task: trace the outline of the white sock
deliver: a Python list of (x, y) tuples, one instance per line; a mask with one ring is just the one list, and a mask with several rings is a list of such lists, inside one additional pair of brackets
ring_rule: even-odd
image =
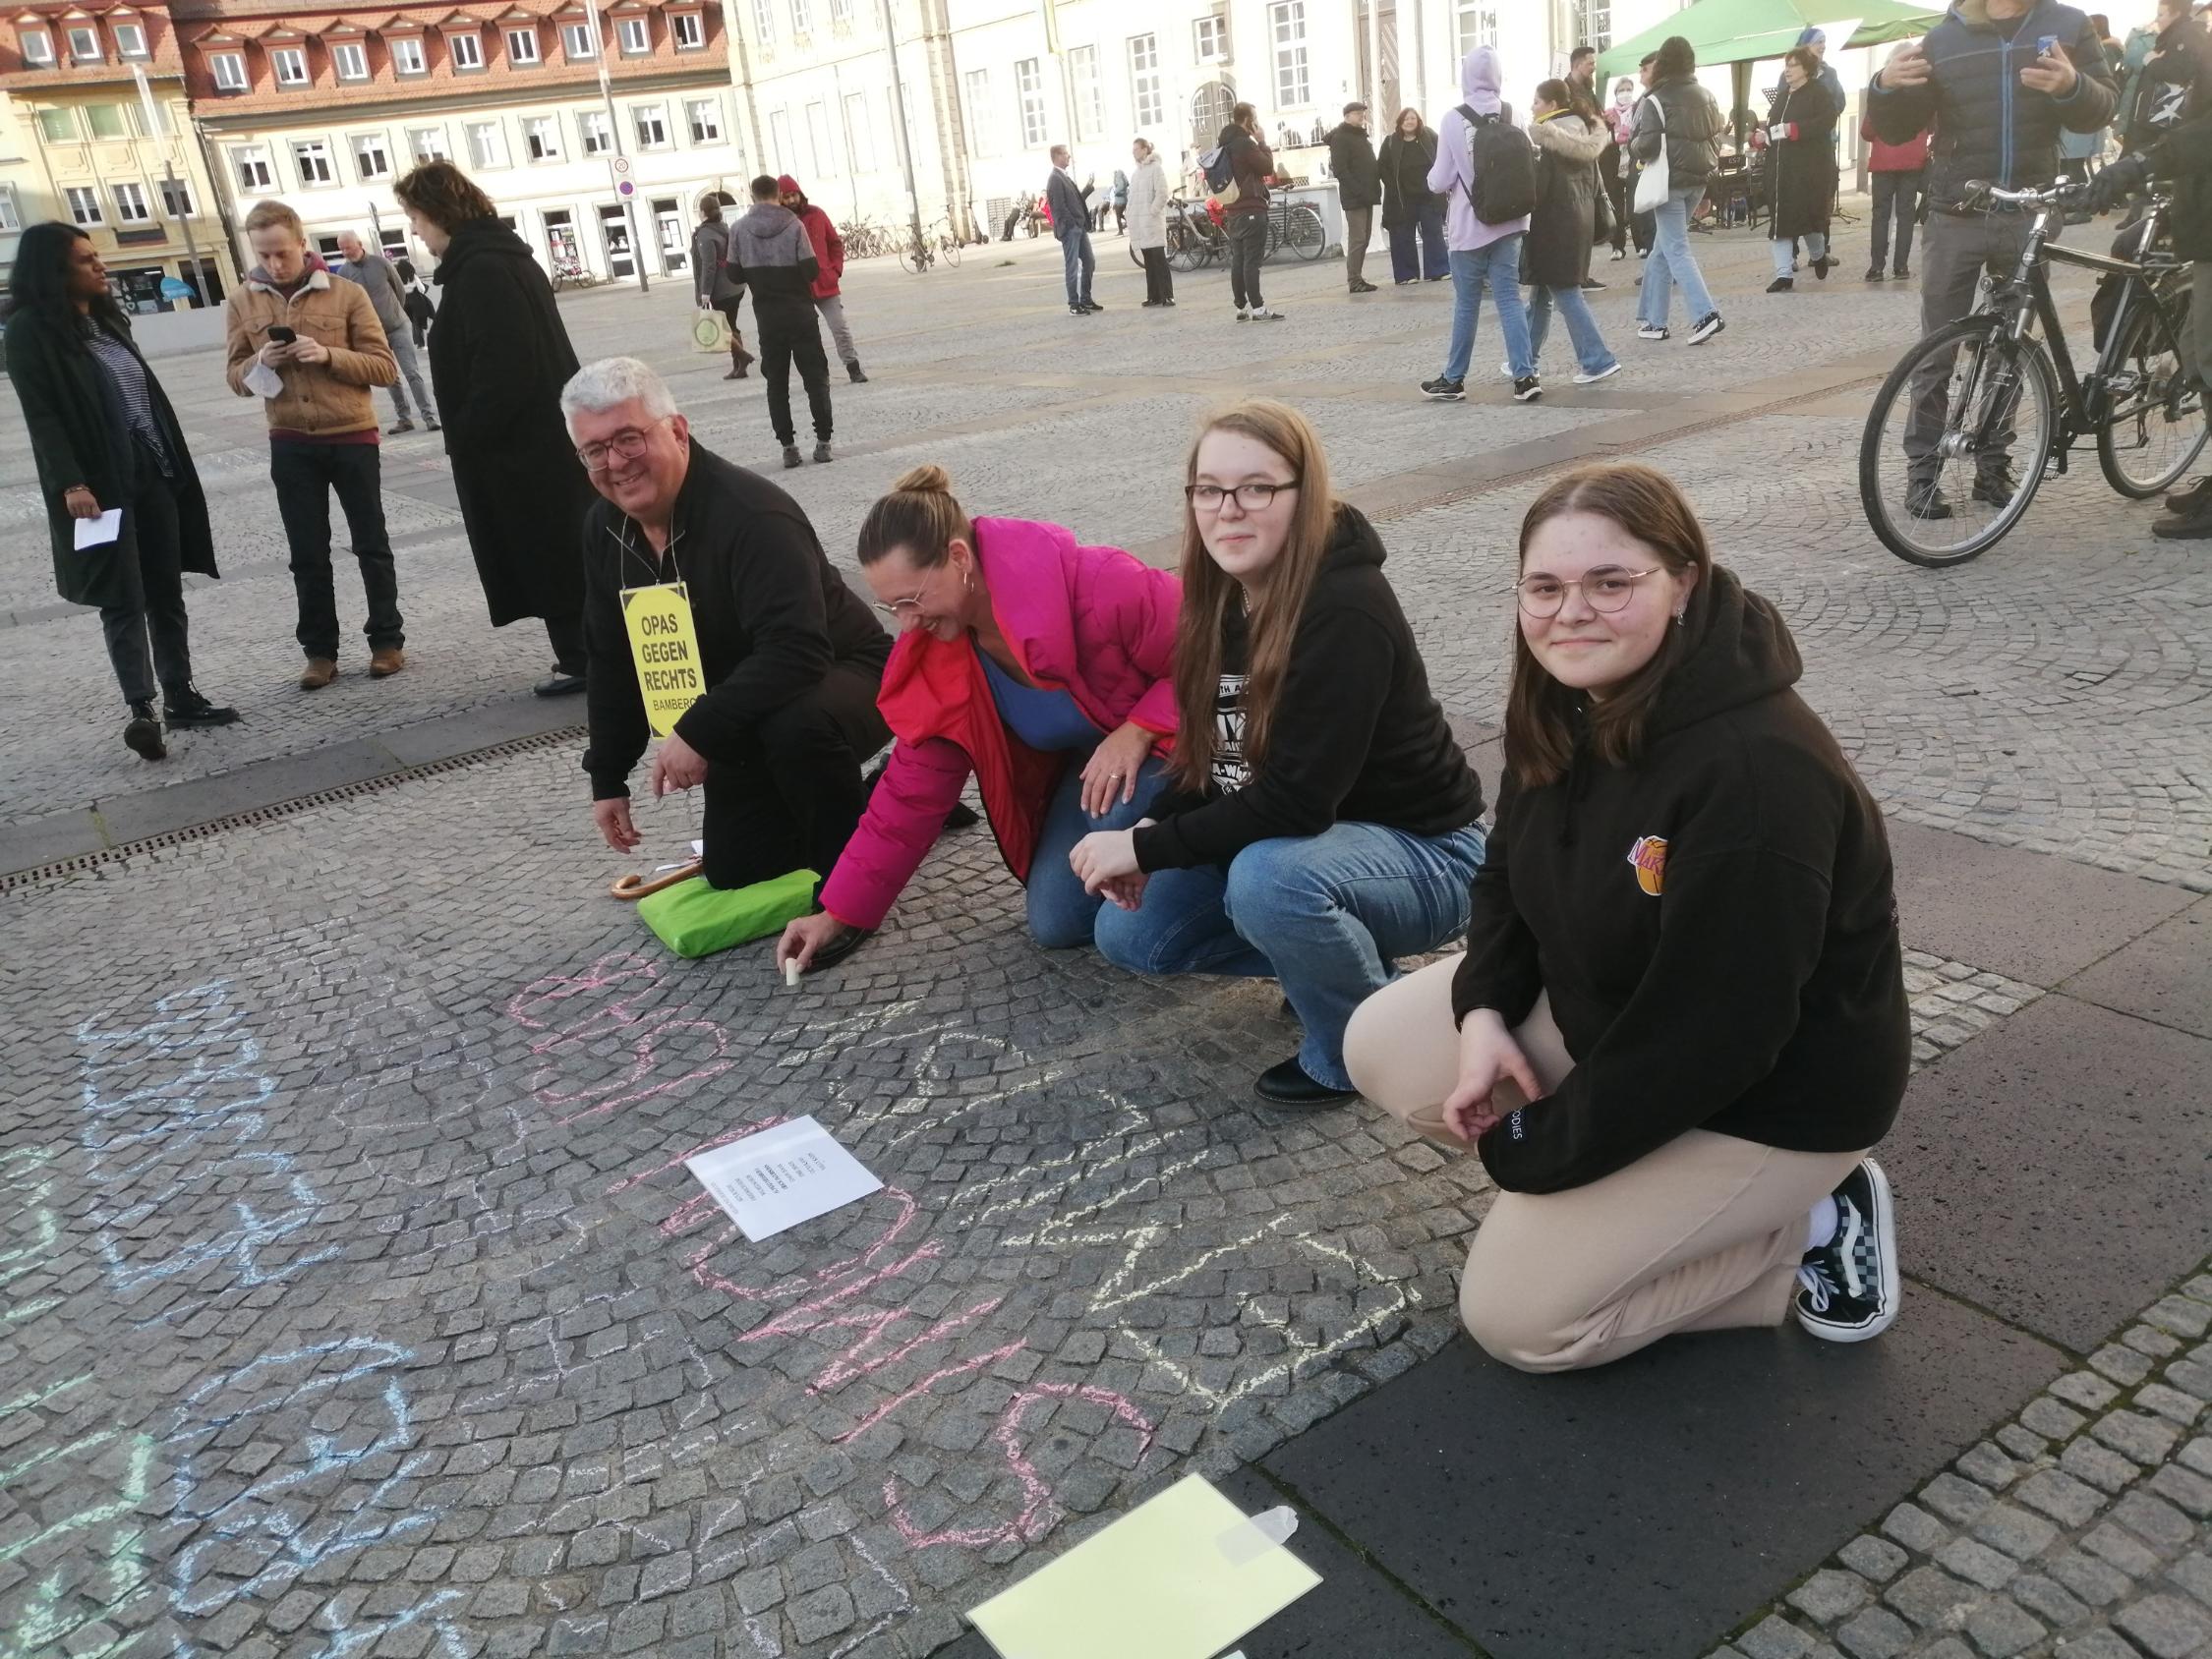
[(1812, 1209), (1808, 1219), (1808, 1232), (1805, 1248), (1808, 1252), (1825, 1246), (1833, 1239), (1839, 1225), (1839, 1216), (1834, 1196), (1822, 1198)]

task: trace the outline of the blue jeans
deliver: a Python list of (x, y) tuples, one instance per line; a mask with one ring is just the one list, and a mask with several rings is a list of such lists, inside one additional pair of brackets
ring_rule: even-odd
[(1665, 204), (1654, 211), (1655, 247), (1646, 264), (1638, 314), (1640, 322), (1656, 326), (1666, 325), (1672, 284), (1680, 284), (1689, 321), (1694, 324), (1717, 310), (1688, 243), (1688, 224), (1691, 213), (1706, 192), (1704, 184), (1671, 192)]
[[(1792, 278), (1795, 270), (1795, 243), (1789, 238), (1775, 238), (1771, 244), (1775, 278)], [(1808, 263), (1818, 261), (1828, 254), (1828, 239), (1825, 232), (1808, 232), (1803, 237), (1805, 257)]]
[(1516, 380), (1534, 373), (1534, 361), (1518, 276), (1523, 236), (1517, 232), (1477, 251), (1452, 250), (1449, 257), (1455, 299), (1450, 344), (1442, 378), (1461, 382), (1466, 376), (1471, 361), (1484, 286), (1487, 284), (1498, 313), (1509, 362)]
[(1440, 201), (1419, 208), (1414, 222), (1388, 229), (1394, 281), (1401, 283), (1439, 278), (1448, 274), (1448, 246), (1446, 240), (1445, 211)]
[(1564, 319), (1582, 372), (1596, 375), (1614, 367), (1617, 361), (1604, 343), (1594, 315), (1579, 286), (1553, 287), (1537, 286), (1528, 307), (1528, 327), (1531, 363), (1540, 363), (1554, 304)]
[(1298, 1060), (1313, 1080), (1342, 1090), (1352, 1087), (1342, 1054), (1345, 1028), (1359, 1003), (1393, 978), (1395, 959), (1435, 949), (1465, 929), (1472, 879), (1483, 859), (1484, 836), (1479, 825), (1429, 839), (1369, 823), (1345, 822), (1316, 836), (1265, 839), (1244, 848), (1229, 865), (1163, 871), (1150, 877), (1137, 911), (1103, 908), (1095, 923), (1096, 944), (1107, 959), (1130, 971), (1152, 975), (1202, 973), (1277, 979), (1306, 1030)]
[(1092, 944), (1093, 925), (1105, 900), (1087, 893), (1068, 863), (1076, 843), (1091, 831), (1129, 830), (1144, 816), (1161, 786), (1166, 763), (1157, 756), (1148, 759), (1137, 772), (1134, 796), (1128, 804), (1116, 803), (1101, 818), (1088, 817), (1081, 804), (1081, 772), (1091, 756), (1086, 750), (1069, 754), (1067, 769), (1046, 810), (1026, 886), (1026, 921), (1032, 937), (1043, 948), (1058, 949)]
[(1089, 303), (1095, 260), (1088, 232), (1079, 229), (1061, 238), (1068, 304), (1073, 307)]

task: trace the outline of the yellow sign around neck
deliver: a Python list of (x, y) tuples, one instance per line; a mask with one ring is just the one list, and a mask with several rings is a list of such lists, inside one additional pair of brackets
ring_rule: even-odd
[(685, 584), (677, 582), (621, 590), (619, 601), (650, 730), (663, 739), (673, 733), (676, 722), (708, 687)]

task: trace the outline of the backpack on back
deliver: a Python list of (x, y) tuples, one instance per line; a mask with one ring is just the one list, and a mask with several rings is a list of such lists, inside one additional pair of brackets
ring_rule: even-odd
[(1219, 192), (1226, 189), (1233, 182), (1234, 172), (1227, 144), (1223, 144), (1201, 154), (1198, 161), (1209, 190)]
[(1537, 203), (1535, 149), (1528, 138), (1502, 112), (1495, 116), (1480, 116), (1466, 103), (1456, 109), (1469, 126), (1473, 179), (1466, 192), (1478, 221), (1490, 225), (1509, 223), (1534, 213)]

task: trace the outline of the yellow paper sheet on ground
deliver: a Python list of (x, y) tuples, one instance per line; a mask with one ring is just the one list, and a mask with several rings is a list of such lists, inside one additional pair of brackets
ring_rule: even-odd
[(1193, 1473), (1002, 1594), (971, 1610), (968, 1617), (1004, 1659), (1210, 1659), (1320, 1582), (1319, 1575), (1266, 1534), (1202, 1477)]

